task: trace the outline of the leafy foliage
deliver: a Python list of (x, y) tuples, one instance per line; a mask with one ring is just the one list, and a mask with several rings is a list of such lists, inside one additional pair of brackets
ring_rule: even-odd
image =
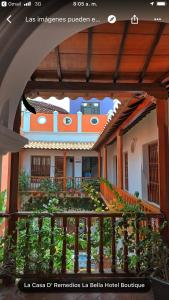
[(99, 195), (99, 191), (95, 189), (95, 188), (92, 184), (91, 182), (84, 182), (83, 185), (83, 189), (93, 203), (94, 204), (94, 208), (96, 212), (106, 211), (105, 210), (107, 209), (105, 205)]
[[(16, 259), (16, 264), (17, 272), (22, 273), (26, 272), (37, 273), (49, 273), (49, 266), (52, 259), (54, 272), (61, 272), (63, 242), (65, 238), (62, 223), (62, 218), (57, 217), (53, 230), (51, 224), (51, 218), (54, 213), (60, 211), (58, 198), (54, 198), (44, 203), (40, 210), (36, 210), (33, 216), (27, 219), (20, 219), (17, 223), (17, 230), (18, 234), (17, 247), (13, 245), (11, 235), (1, 239), (0, 248), (0, 256), (1, 264), (3, 261), (3, 252), (5, 247), (8, 255), (5, 266), (5, 270), (12, 270), (11, 265)], [(130, 271), (135, 271), (140, 265), (140, 276), (144, 274), (148, 275), (152, 274), (161, 278), (168, 280), (169, 276), (168, 260), (169, 256), (169, 252), (168, 247), (163, 240), (161, 233), (165, 228), (166, 222), (161, 223), (158, 231), (151, 225), (147, 216), (141, 209), (140, 200), (134, 205), (126, 203), (122, 198), (117, 191), (113, 190), (116, 197), (116, 205), (115, 210), (121, 213), (121, 217), (116, 217), (114, 226), (115, 234), (116, 262), (116, 269), (121, 270), (124, 266), (124, 251), (127, 247), (128, 253), (127, 259)], [(74, 234), (75, 224), (75, 220), (72, 216), (68, 218), (66, 241), (66, 267), (68, 271), (72, 270), (74, 262), (75, 232)], [(100, 229), (100, 219), (93, 217), (91, 224), (91, 253), (94, 258), (95, 262), (99, 263)], [(106, 216), (103, 220), (103, 235), (104, 257), (112, 258), (112, 218)], [(99, 193), (89, 182), (85, 182), (83, 188), (93, 203), (96, 212), (104, 212), (106, 208), (101, 199)], [(87, 228), (84, 218), (80, 218), (79, 231), (79, 250), (87, 250)], [(42, 222), (35, 214), (39, 212), (47, 211), (51, 217), (43, 217)], [(112, 189), (111, 183), (107, 182), (108, 186)]]
[[(5, 211), (5, 207), (6, 195), (7, 194), (6, 191), (2, 191), (1, 193), (0, 191), (0, 211), (3, 212)], [(0, 224), (2, 224), (3, 220), (4, 219), (0, 218)]]
[[(117, 219), (115, 226), (116, 230), (116, 243), (118, 262), (120, 267), (123, 267), (124, 263), (124, 246), (127, 246), (128, 250), (128, 264), (130, 270), (136, 270), (138, 265), (140, 265), (140, 275), (151, 275), (159, 277), (169, 282), (169, 249), (166, 243), (163, 238), (162, 233), (168, 223), (164, 220), (157, 230), (152, 226), (151, 221), (153, 222), (153, 219), (148, 219), (144, 211), (142, 211), (141, 202), (138, 197), (137, 204), (130, 204), (125, 201), (106, 179), (101, 179), (114, 193), (116, 197), (115, 210), (123, 213), (122, 217)], [(139, 197), (139, 193), (137, 191), (135, 196)], [(136, 236), (136, 234), (140, 237), (138, 242)], [(125, 234), (127, 231), (127, 236), (125, 239)]]
[(59, 191), (60, 190), (60, 186), (59, 183), (53, 180), (50, 179), (52, 178), (45, 178), (40, 181), (39, 191), (41, 191), (46, 192), (49, 196), (50, 198), (50, 195), (55, 193)]
[(28, 174), (24, 171), (20, 173), (19, 178), (19, 190), (22, 191), (27, 191), (29, 189), (30, 181)]

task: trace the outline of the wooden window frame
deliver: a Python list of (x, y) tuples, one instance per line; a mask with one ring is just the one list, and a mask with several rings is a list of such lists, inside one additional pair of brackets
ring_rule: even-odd
[(127, 192), (129, 189), (129, 179), (128, 164), (128, 152), (124, 152), (124, 187)]
[[(81, 104), (81, 112), (85, 115), (96, 115), (100, 114), (100, 103), (96, 102), (90, 102), (92, 103), (84, 102)], [(87, 108), (92, 111), (89, 112), (85, 112), (85, 106), (82, 105), (85, 103), (86, 103), (88, 107)], [(96, 103), (98, 104), (97, 108), (94, 108), (94, 104)]]
[[(31, 177), (50, 177), (51, 158), (50, 156), (38, 155), (32, 155), (31, 158)], [(39, 159), (40, 160), (40, 164), (39, 165), (37, 164), (33, 164), (33, 160), (35, 159)], [(49, 160), (49, 163), (47, 164), (43, 164), (43, 160)]]
[[(148, 144), (148, 168), (149, 172), (148, 179), (148, 201), (155, 203), (159, 205), (159, 167), (158, 148), (158, 142), (156, 141), (153, 142)], [(157, 150), (156, 155), (155, 157), (151, 157), (152, 153), (150, 153), (150, 148), (152, 147), (155, 146)], [(154, 173), (152, 172), (153, 170), (154, 168)], [(154, 161), (152, 160), (150, 159), (154, 159)]]

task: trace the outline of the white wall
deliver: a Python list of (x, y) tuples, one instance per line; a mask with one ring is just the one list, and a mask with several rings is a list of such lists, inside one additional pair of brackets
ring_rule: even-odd
[(107, 177), (110, 182), (113, 183), (113, 168), (114, 170), (113, 163), (113, 145), (109, 145), (107, 148)]
[[(31, 175), (31, 156), (35, 155), (39, 155), (50, 156), (51, 158), (51, 170), (50, 175), (53, 176), (54, 176), (54, 170), (55, 160), (55, 156), (63, 156), (63, 151), (59, 150), (42, 150), (28, 149), (24, 149), (22, 153), (23, 157), (22, 162), (23, 160), (23, 166), (24, 172), (25, 170), (28, 175)], [(67, 156), (71, 156), (74, 157), (74, 176), (77, 177), (81, 177), (82, 175), (82, 158), (83, 156), (87, 156), (90, 157), (90, 156), (94, 157), (98, 157), (98, 156), (97, 152), (93, 151), (83, 150), (75, 150), (73, 151), (69, 151), (67, 152)], [(72, 175), (68, 175), (71, 173), (70, 166), (69, 164), (67, 167), (67, 176), (71, 176)]]
[(116, 162), (117, 164), (116, 159), (117, 145), (116, 140), (115, 142), (107, 147), (107, 173), (108, 179), (113, 185), (117, 185), (117, 176), (116, 167), (117, 169)]
[[(135, 191), (139, 191), (140, 197), (143, 197), (143, 190), (147, 182), (147, 175), (144, 171), (145, 169), (143, 163), (144, 163), (143, 158), (143, 146), (157, 140), (158, 138), (158, 133), (156, 117), (156, 110), (154, 110), (149, 114), (141, 121), (126, 134), (123, 138), (123, 150), (124, 152), (128, 151), (128, 161), (129, 183), (129, 192), (134, 193)], [(136, 140), (135, 145), (135, 150), (133, 154), (131, 151), (131, 143), (133, 138)], [(145, 184), (142, 187), (142, 183), (144, 177)]]
[[(158, 133), (156, 117), (156, 110), (154, 110), (149, 114), (135, 126), (130, 130), (123, 136), (123, 153), (128, 151), (128, 166), (129, 192), (133, 194), (137, 191), (139, 192), (139, 196), (147, 200), (147, 190), (148, 176), (148, 172), (147, 145), (150, 143), (158, 140)], [(115, 162), (113, 157), (117, 154), (116, 143), (114, 143), (108, 147), (108, 177), (109, 181), (115, 184)], [(131, 151), (131, 144), (134, 138), (135, 140), (135, 149), (133, 154)]]

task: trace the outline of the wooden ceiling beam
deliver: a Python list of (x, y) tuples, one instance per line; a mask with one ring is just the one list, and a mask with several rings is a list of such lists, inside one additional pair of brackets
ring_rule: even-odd
[(90, 28), (88, 30), (88, 45), (87, 56), (87, 60), (86, 75), (86, 82), (89, 82), (91, 75), (91, 64), (92, 48), (92, 42), (93, 34), (93, 30), (94, 29)]
[(59, 46), (55, 48), (56, 58), (57, 62), (56, 60), (57, 66), (57, 70), (58, 78), (61, 83), (62, 79), (62, 75), (61, 64), (60, 55)]
[[(52, 70), (48, 69), (44, 70), (37, 69), (33, 74), (31, 78), (31, 80), (35, 80), (44, 79), (49, 80), (53, 79), (58, 80), (58, 75), (57, 70)], [(65, 70), (64, 74), (62, 71), (62, 77), (64, 77), (64, 81), (67, 80), (73, 80), (71, 81), (77, 80), (81, 80), (86, 81), (86, 77), (85, 71), (81, 71), (67, 72)], [(110, 72), (99, 72), (94, 73), (94, 71), (90, 76), (90, 82), (93, 81), (112, 81), (112, 73)], [(165, 75), (163, 73), (159, 78), (159, 72), (147, 72), (145, 78), (150, 81), (155, 82), (160, 82), (164, 79), (169, 76), (169, 72), (166, 72)], [(139, 75), (139, 72), (120, 72), (118, 73), (120, 80), (132, 80), (137, 82), (137, 79)]]
[[(150, 48), (147, 56), (146, 57), (144, 65), (141, 73), (139, 77), (139, 82), (141, 83), (143, 81), (146, 74), (146, 72), (150, 63), (152, 57), (156, 48), (156, 46), (157, 46), (162, 34), (165, 27), (165, 23), (160, 23), (159, 26), (157, 34), (156, 34), (154, 39)], [(144, 43), (144, 40), (143, 41)]]
[(164, 80), (164, 83), (166, 79), (167, 81), (169, 77), (169, 71), (168, 71), (164, 73), (154, 81), (157, 82), (163, 82)]
[(76, 93), (83, 93), (81, 92), (90, 93), (102, 93), (106, 92), (110, 93), (110, 92), (114, 93), (116, 92), (120, 93), (121, 92), (131, 92), (136, 95), (142, 93), (142, 92), (146, 92), (156, 98), (167, 99), (168, 95), (167, 91), (164, 86), (158, 83), (103, 83), (101, 82), (97, 83), (89, 82), (88, 83), (84, 82), (66, 82), (44, 81), (29, 81), (26, 86), (25, 91), (26, 93), (34, 91), (43, 92), (49, 92), (53, 91), (57, 92)]
[(128, 32), (129, 25), (129, 21), (126, 21), (124, 24), (124, 29), (121, 41), (119, 52), (117, 56), (116, 67), (115, 66), (115, 71), (113, 75), (113, 79), (114, 83), (117, 81), (118, 77), (119, 69), (121, 61), (122, 55), (124, 51), (124, 47)]

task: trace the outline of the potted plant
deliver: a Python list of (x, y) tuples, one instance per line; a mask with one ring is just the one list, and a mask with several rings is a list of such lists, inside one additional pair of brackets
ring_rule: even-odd
[(165, 220), (161, 226), (160, 225), (159, 231), (154, 231), (150, 228), (146, 227), (146, 238), (142, 243), (142, 247), (144, 247), (144, 250), (143, 255), (141, 258), (142, 263), (144, 268), (142, 274), (139, 275), (149, 276), (151, 282), (155, 300), (169, 299), (169, 248), (167, 242), (166, 244), (161, 233), (165, 226), (166, 226), (166, 222)]
[(168, 246), (163, 243), (161, 245), (158, 252), (154, 253), (154, 263), (153, 270), (150, 276), (153, 291), (155, 300), (168, 299), (169, 295), (169, 250)]

